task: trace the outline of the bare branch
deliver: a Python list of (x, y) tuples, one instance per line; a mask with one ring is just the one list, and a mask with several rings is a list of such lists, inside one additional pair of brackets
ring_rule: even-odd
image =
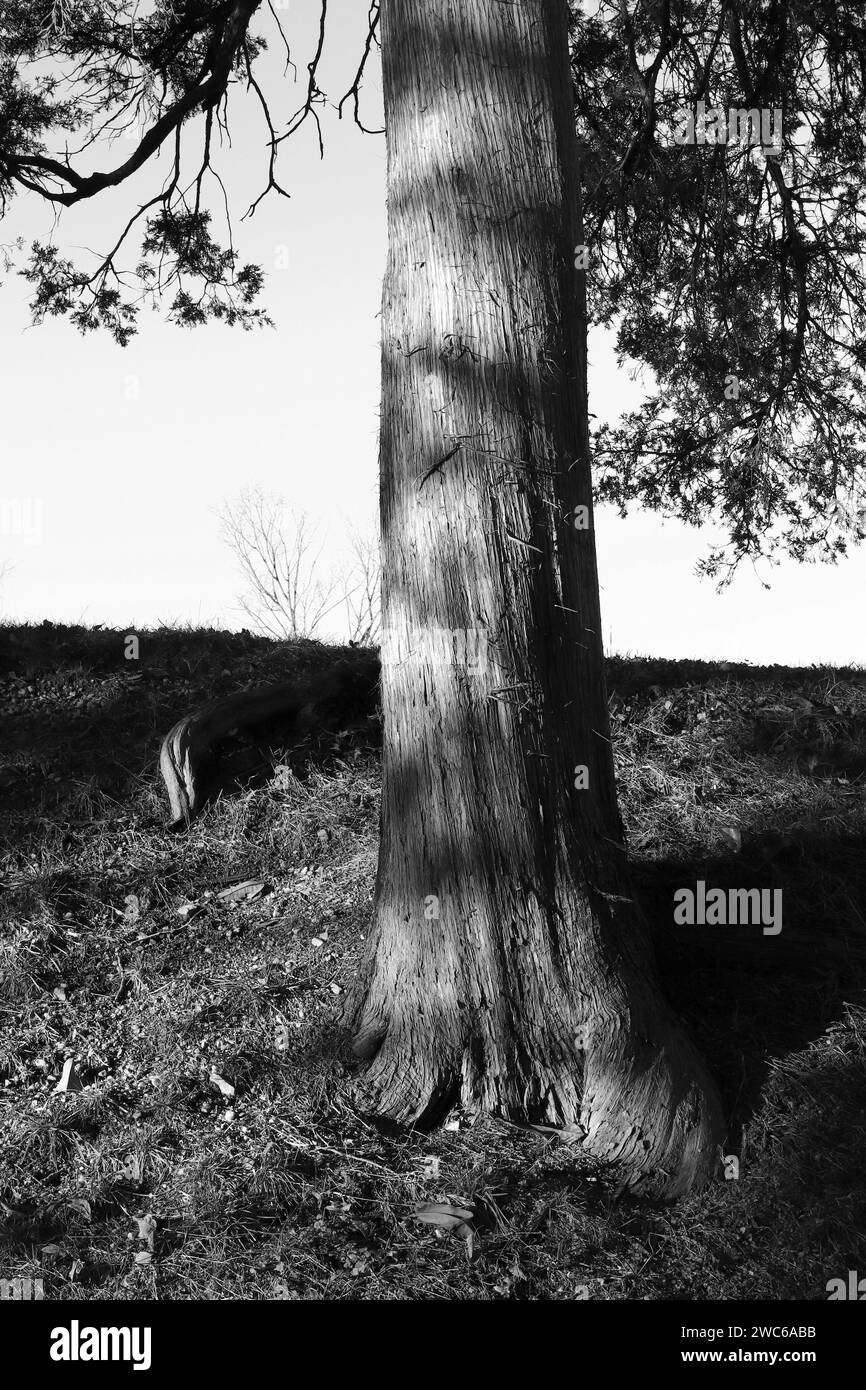
[(368, 14), (368, 31), (361, 60), (352, 85), (341, 99), (337, 107), (339, 119), (342, 119), (342, 109), (345, 102), (351, 97), (353, 101), (353, 118), (356, 124), (365, 134), (385, 134), (384, 128), (373, 130), (364, 126), (359, 117), (359, 96), (361, 83), (364, 75), (366, 64), (374, 42), (378, 44), (378, 37), (376, 32), (379, 18), (379, 5), (378, 0), (373, 0), (370, 6)]

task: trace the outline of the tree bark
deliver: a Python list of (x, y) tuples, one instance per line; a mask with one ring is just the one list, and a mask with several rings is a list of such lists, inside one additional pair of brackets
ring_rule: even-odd
[[(586, 396), (584, 277), (574, 266), (581, 223), (564, 0), (383, 0), (381, 15), (387, 133), (389, 246), (382, 309), (381, 514), (383, 557), (382, 691), (384, 734), (382, 836), (371, 942), (350, 1010), (357, 1054), (368, 1061), (359, 1085), (363, 1104), (400, 1122), (432, 1125), (456, 1102), (521, 1121), (583, 1125), (589, 1151), (619, 1165), (628, 1184), (673, 1197), (708, 1177), (724, 1132), (719, 1101), (703, 1063), (662, 997), (645, 925), (629, 888), (609, 738), (592, 512)], [(587, 529), (574, 526), (578, 507), (587, 507)]]

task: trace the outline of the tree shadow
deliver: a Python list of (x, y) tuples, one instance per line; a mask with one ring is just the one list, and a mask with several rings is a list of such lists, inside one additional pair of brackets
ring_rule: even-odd
[(131, 780), (143, 770), (153, 737), (151, 715), (126, 692), (119, 690), (114, 698), (101, 702), (97, 708), (68, 710), (40, 709), (4, 720), (3, 760), (0, 769), (0, 818), (3, 840), (12, 847), (27, 824), (34, 830), (47, 821), (63, 826), (92, 819), (91, 802), (101, 794), (115, 799), (128, 795)]
[(342, 717), (326, 720), (316, 729), (299, 736), (292, 720), (271, 720), (260, 726), (254, 726), (214, 745), (212, 756), (203, 784), (205, 795), (204, 804), (276, 783), (307, 780), (314, 770), (334, 770), (357, 750), (375, 750), (381, 748), (381, 723), (376, 713), (364, 714), (363, 710), (345, 709)]
[[(695, 1036), (719, 1081), (730, 1119), (729, 1147), (736, 1152), (747, 1125), (755, 1120), (770, 1077), (782, 1066), (791, 1067), (812, 1098), (832, 1109), (834, 1093), (846, 1096), (846, 1105), (862, 1113), (866, 1096), (866, 1074), (851, 1067), (853, 1059), (840, 1051), (833, 1065), (833, 1047), (789, 1061), (823, 1038), (847, 1010), (866, 1001), (866, 833), (837, 835), (799, 825), (797, 843), (779, 846), (770, 836), (755, 841), (739, 855), (632, 862), (633, 878), (651, 926), (666, 993)], [(782, 890), (782, 928), (778, 935), (764, 935), (760, 925), (677, 925), (674, 921), (674, 892), (694, 887), (699, 879), (710, 887)], [(866, 1129), (860, 1120), (859, 1153), (866, 1163)], [(822, 1147), (826, 1147), (827, 1129), (823, 1128)]]
[[(146, 780), (159, 788), (158, 759), (161, 740), (178, 718), (179, 700), (193, 709), (206, 703), (215, 693), (205, 673), (179, 697), (177, 686), (146, 669), (142, 683), (117, 684), (103, 693), (98, 682), (116, 676), (116, 664), (106, 672), (95, 667), (87, 672), (91, 702), (64, 709), (55, 702), (4, 716), (0, 782), (0, 837), (10, 849), (24, 836), (44, 833), (45, 823), (68, 827), (92, 822), (103, 797), (120, 804), (132, 798), (137, 781)], [(224, 740), (215, 747), (207, 778), (209, 800), (265, 785), (282, 762), (299, 778), (305, 778), (314, 766), (325, 766), (356, 745), (374, 748), (382, 744), (377, 702), (378, 659), (375, 652), (327, 647), (310, 643), (287, 650), (284, 679), (296, 678), (300, 689), (311, 675), (330, 672), (338, 659), (351, 668), (354, 677), (346, 682), (346, 698), (317, 706), (315, 727), (298, 731), (291, 718), (270, 720)]]

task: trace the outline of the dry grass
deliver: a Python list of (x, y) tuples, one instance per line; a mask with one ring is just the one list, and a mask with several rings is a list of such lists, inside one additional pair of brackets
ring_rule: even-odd
[[(6, 729), (0, 772), (4, 836), (0, 898), (0, 1278), (42, 1273), (49, 1298), (440, 1299), (824, 1298), (826, 1280), (866, 1266), (864, 1007), (866, 968), (866, 674), (613, 660), (608, 669), (622, 807), (639, 887), (654, 927), (668, 989), (710, 1058), (733, 1117), (730, 1150), (740, 1156), (741, 1175), (673, 1208), (616, 1199), (607, 1174), (557, 1138), (490, 1120), (431, 1135), (380, 1132), (351, 1109), (335, 1006), (354, 969), (368, 923), (376, 858), (380, 766), (374, 728), (360, 724), (315, 749), (310, 763), (284, 755), (278, 775), (215, 805), (184, 837), (170, 836), (154, 766), (160, 736), (183, 709), (215, 694), (330, 664), (337, 653), (313, 643), (287, 647), (242, 635), (170, 630), (141, 634), (141, 660), (123, 660), (123, 634), (50, 627), (0, 629), (0, 708)], [(672, 928), (673, 891), (700, 878), (722, 885), (783, 887), (783, 933), (765, 939), (757, 928)], [(453, 1201), (474, 1211), (472, 1243), (412, 1218), (421, 1202)], [(221, 885), (261, 876), (270, 891), (232, 908), (216, 895)], [(81, 1090), (54, 1092), (69, 1056)], [(195, 900), (204, 910), (185, 921), (177, 908)]]

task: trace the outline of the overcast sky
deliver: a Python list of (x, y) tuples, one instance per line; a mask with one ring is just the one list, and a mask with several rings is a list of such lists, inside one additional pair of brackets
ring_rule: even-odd
[[(368, 532), (376, 526), (379, 383), (379, 306), (385, 258), (384, 137), (364, 135), (330, 108), (323, 118), (326, 152), (320, 162), (312, 125), (282, 145), (280, 178), (292, 201), (270, 196), (245, 223), (239, 216), (259, 190), (265, 165), (264, 129), (253, 103), (236, 101), (231, 150), (222, 162), (233, 208), (235, 240), (244, 260), (260, 260), (268, 273), (265, 301), (277, 327), (248, 334), (214, 325), (194, 330), (174, 329), (160, 314), (142, 313), (139, 335), (122, 351), (103, 333), (83, 337), (62, 320), (30, 328), (27, 284), (10, 274), (0, 289), (0, 560), (11, 566), (0, 582), (0, 615), (10, 619), (100, 623), (127, 629), (180, 621), (238, 628), (250, 622), (237, 606), (242, 580), (221, 536), (216, 510), (246, 485), (281, 494), (328, 532), (323, 569), (338, 563), (349, 527)], [(627, 521), (601, 508), (597, 523), (604, 634), (608, 650), (648, 655), (790, 663), (863, 663), (864, 549), (837, 566), (746, 567), (723, 596), (693, 573), (710, 535), (636, 511)], [(111, 246), (134, 201), (157, 191), (152, 172), (130, 186), (66, 213), (56, 229), (49, 209), (20, 197), (5, 222), (0, 240), (54, 236), (66, 254)], [(363, 43), (366, 6), (333, 0), (320, 84), (335, 101), (350, 85)], [(591, 409), (604, 419), (641, 400), (641, 389), (616, 362), (609, 335), (594, 334), (591, 343)], [(299, 3), (283, 14), (302, 76), (319, 4)], [(301, 102), (301, 89), (274, 71), (273, 120), (282, 127)], [(378, 63), (373, 62), (362, 107), (366, 125), (382, 125)], [(112, 162), (125, 157), (120, 141)]]

